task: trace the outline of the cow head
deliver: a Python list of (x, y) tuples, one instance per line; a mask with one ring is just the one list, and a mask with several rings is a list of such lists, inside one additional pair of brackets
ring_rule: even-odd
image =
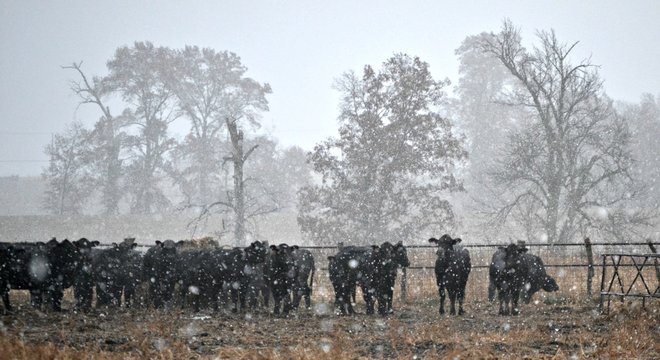
[(268, 246), (266, 242), (254, 241), (249, 246), (244, 249), (245, 253), (245, 257), (248, 264), (253, 265), (265, 262), (268, 252)]
[(551, 276), (546, 275), (542, 288), (544, 291), (549, 292), (559, 291), (559, 287), (554, 278), (550, 277)]
[(431, 243), (435, 243), (438, 247), (436, 254), (440, 260), (446, 259), (450, 255), (449, 253), (454, 251), (453, 246), (463, 241), (459, 238), (451, 238), (451, 235), (445, 234), (439, 238), (441, 239), (431, 238), (428, 241)]
[(504, 259), (505, 265), (505, 269), (512, 269), (516, 267), (520, 263), (522, 256), (528, 249), (522, 245), (514, 244), (510, 244), (504, 249), (505, 253)]
[(407, 254), (407, 250), (400, 240), (394, 247), (393, 261), (398, 265), (402, 267), (406, 267), (410, 266), (410, 262), (408, 257)]

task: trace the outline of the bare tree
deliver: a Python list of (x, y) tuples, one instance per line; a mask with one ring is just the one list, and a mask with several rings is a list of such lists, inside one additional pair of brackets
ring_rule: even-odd
[[(216, 52), (211, 49), (200, 49), (196, 47), (188, 47), (176, 54), (175, 78), (169, 77), (168, 87), (176, 94), (176, 103), (179, 110), (191, 123), (191, 131), (178, 151), (179, 162), (185, 158), (191, 159), (178, 175), (177, 182), (188, 189), (188, 206), (201, 208), (200, 215), (195, 221), (201, 220), (213, 212), (231, 212), (234, 226), (234, 240), (237, 245), (244, 243), (246, 232), (247, 207), (246, 200), (247, 195), (244, 168), (246, 163), (259, 144), (246, 147), (245, 133), (254, 130), (260, 126), (260, 112), (269, 110), (266, 97), (271, 91), (269, 84), (262, 84), (244, 75), (248, 69), (240, 63), (240, 59), (236, 54), (229, 52)], [(230, 188), (224, 193), (212, 193), (212, 181), (222, 175), (222, 165), (227, 162), (232, 164), (231, 175), (233, 180)], [(228, 136), (229, 154), (219, 158), (223, 136)], [(194, 162), (201, 162), (201, 168)]]
[(587, 58), (575, 65), (569, 60), (577, 43), (567, 45), (558, 41), (554, 31), (538, 33), (539, 46), (529, 51), (522, 46), (519, 31), (507, 20), (501, 32), (485, 38), (477, 45), (483, 51), (498, 59), (520, 83), (521, 90), (509, 95), (508, 101), (529, 110), (532, 115), (531, 120), (510, 136), (506, 147), (491, 172), (502, 202), (493, 204), (497, 221), (501, 224), (510, 219), (535, 230), (534, 236), (544, 238), (551, 243), (567, 241), (590, 230), (603, 231), (618, 238), (634, 235), (638, 225), (649, 225), (650, 213), (623, 208), (627, 201), (641, 195), (643, 189), (631, 173), (633, 161), (630, 150), (631, 134), (626, 122), (615, 111), (611, 101), (604, 92), (596, 67)]
[(68, 127), (64, 134), (53, 135), (52, 143), (46, 146), (45, 153), (50, 156), (49, 167), (43, 170), (42, 177), (48, 182), (44, 200), (44, 208), (58, 215), (69, 214), (79, 214), (83, 212), (85, 204), (89, 199), (93, 189), (92, 182), (86, 157), (89, 153), (89, 132), (79, 123), (75, 122)]
[(660, 143), (658, 140), (658, 134), (660, 134), (660, 95), (654, 96), (651, 94), (643, 94), (639, 103), (631, 104), (626, 104), (622, 103), (617, 106), (623, 117), (629, 122), (632, 132), (633, 144), (632, 149), (635, 160), (634, 173), (636, 176), (647, 180), (649, 184), (649, 195), (638, 200), (639, 206), (650, 207), (657, 207), (660, 202), (660, 156)]
[(90, 153), (88, 157), (91, 167), (95, 170), (91, 173), (95, 187), (100, 188), (102, 205), (104, 214), (117, 214), (122, 196), (121, 185), (121, 180), (124, 173), (124, 160), (122, 156), (125, 146), (127, 135), (124, 130), (126, 126), (126, 117), (122, 115), (114, 116), (105, 101), (109, 94), (103, 85), (103, 79), (96, 77), (89, 79), (82, 70), (82, 62), (62, 67), (65, 69), (70, 69), (76, 71), (80, 77), (80, 81), (71, 81), (71, 89), (80, 98), (81, 104), (91, 104), (97, 106), (103, 115), (96, 123), (94, 128), (89, 137)]

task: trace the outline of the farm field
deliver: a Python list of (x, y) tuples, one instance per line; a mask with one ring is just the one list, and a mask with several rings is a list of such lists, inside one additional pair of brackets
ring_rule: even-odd
[[(87, 314), (68, 311), (63, 313), (43, 312), (31, 309), (27, 302), (27, 294), (12, 291), (12, 299), (21, 307), (12, 314), (2, 316), (0, 326), (0, 359), (290, 359), (429, 358), (546, 358), (559, 359), (592, 358), (596, 359), (613, 358), (660, 359), (660, 303), (649, 301), (643, 309), (640, 301), (614, 302), (608, 315), (599, 314), (596, 302), (575, 300), (561, 295), (554, 297), (537, 294), (533, 303), (522, 305), (520, 317), (505, 317), (497, 315), (497, 305), (488, 303), (483, 297), (468, 298), (465, 307), (467, 314), (460, 317), (438, 314), (438, 296), (421, 295), (432, 289), (425, 285), (409, 294), (409, 301), (405, 303), (396, 298), (394, 314), (386, 318), (361, 314), (353, 316), (336, 316), (331, 310), (330, 293), (322, 281), (313, 299), (313, 309), (304, 309), (286, 318), (275, 317), (265, 309), (246, 314), (204, 311), (197, 313), (175, 307), (167, 311), (144, 309), (95, 310)], [(364, 312), (363, 304), (359, 300), (355, 310)]]

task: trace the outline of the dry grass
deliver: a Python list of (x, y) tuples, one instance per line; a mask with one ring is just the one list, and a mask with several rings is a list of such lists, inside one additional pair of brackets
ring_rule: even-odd
[[(165, 312), (141, 309), (134, 310), (96, 311), (86, 315), (69, 312), (61, 314), (36, 311), (27, 306), (27, 294), (12, 291), (12, 299), (21, 306), (15, 314), (2, 317), (0, 327), (0, 359), (215, 359), (307, 359), (416, 358), (540, 358), (544, 359), (609, 358), (660, 359), (660, 303), (650, 301), (643, 309), (640, 301), (613, 301), (610, 315), (601, 315), (594, 300), (584, 300), (581, 291), (571, 289), (583, 288), (584, 275), (557, 276), (563, 291), (551, 294), (538, 293), (536, 302), (522, 307), (522, 315), (515, 317), (498, 317), (496, 305), (485, 301), (487, 281), (486, 272), (478, 269), (471, 274), (465, 308), (468, 314), (462, 317), (440, 316), (437, 312), (438, 304), (432, 269), (410, 271), (408, 303), (395, 298), (395, 314), (387, 318), (362, 315), (339, 317), (329, 312), (333, 294), (325, 272), (318, 272), (315, 281), (314, 310), (303, 310), (285, 319), (275, 317), (263, 310), (250, 314), (237, 315), (225, 312), (196, 314), (175, 309)], [(71, 306), (71, 294), (67, 292), (64, 306)], [(363, 312), (363, 302), (359, 300), (356, 309)]]
[[(10, 298), (20, 307), (14, 314), (0, 317), (0, 359), (304, 359), (437, 358), (490, 359), (523, 358), (544, 359), (609, 358), (660, 359), (660, 302), (648, 300), (644, 309), (640, 300), (624, 301), (612, 300), (610, 313), (604, 316), (598, 312), (596, 298), (586, 299), (586, 268), (549, 268), (548, 272), (556, 278), (561, 290), (555, 293), (537, 292), (534, 303), (522, 305), (522, 315), (515, 317), (496, 316), (497, 306), (486, 301), (488, 280), (487, 269), (477, 268), (472, 270), (468, 284), (465, 317), (440, 316), (437, 311), (438, 299), (433, 270), (433, 254), (420, 253), (414, 258), (413, 265), (427, 265), (428, 269), (408, 269), (408, 301), (401, 300), (399, 283), (395, 292), (395, 313), (388, 318), (362, 315), (339, 317), (330, 312), (334, 295), (326, 271), (317, 271), (314, 283), (314, 310), (302, 310), (286, 319), (274, 317), (266, 310), (240, 315), (225, 312), (196, 314), (174, 308), (169, 311), (137, 310), (94, 311), (86, 315), (69, 312), (61, 314), (33, 310), (27, 305), (29, 298), (26, 292), (13, 291)], [(545, 255), (545, 264), (578, 263), (585, 261), (578, 257)], [(651, 287), (657, 285), (654, 268), (649, 266), (643, 274)], [(488, 262), (488, 254), (473, 254), (473, 266)], [(631, 267), (620, 271), (625, 285), (634, 278)], [(598, 293), (601, 275), (599, 270), (594, 279), (594, 293)], [(71, 291), (66, 291), (64, 307), (72, 307)], [(363, 312), (365, 307), (358, 294), (357, 311)], [(327, 264), (322, 261), (316, 265), (322, 269)]]

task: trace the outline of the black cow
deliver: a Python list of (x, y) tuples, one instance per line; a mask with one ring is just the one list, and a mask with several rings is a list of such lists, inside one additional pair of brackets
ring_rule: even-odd
[(112, 247), (98, 251), (94, 254), (92, 266), (96, 288), (97, 300), (97, 306), (121, 306), (122, 293), (124, 297), (124, 306), (129, 307), (133, 304), (135, 292), (140, 283), (141, 277), (141, 261), (139, 253), (134, 249), (137, 245), (132, 237), (119, 244), (113, 243)]
[[(529, 276), (529, 266), (524, 259), (524, 253), (528, 251), (524, 246), (520, 246), (516, 244), (511, 244), (506, 247), (500, 247), (493, 256), (489, 271), (490, 281), (497, 290), (500, 304), (499, 311), (499, 315), (519, 315), (519, 310), (518, 303), (521, 292), (525, 289), (525, 284)], [(495, 292), (489, 289), (489, 296)]]
[[(525, 277), (524, 284), (524, 288), (521, 295), (526, 303), (530, 303), (533, 294), (542, 289), (547, 292), (559, 291), (559, 287), (554, 279), (546, 273), (543, 261), (538, 256), (523, 252), (522, 255), (522, 261), (528, 271)], [(506, 247), (500, 247), (494, 254), (492, 258), (489, 270), (489, 279), (488, 298), (491, 302), (494, 300), (497, 287), (496, 280), (505, 269), (505, 265)]]
[(375, 275), (373, 269), (374, 264), (373, 253), (374, 249), (370, 247), (345, 246), (334, 257), (330, 258), (329, 269), (329, 276), (335, 291), (335, 306), (338, 307), (341, 314), (354, 314), (355, 312), (352, 306), (351, 298), (355, 292), (357, 282), (361, 286), (368, 314), (373, 314), (374, 308), (374, 297), (375, 289), (373, 289), (372, 284)]
[(449, 296), (450, 302), (450, 315), (456, 315), (455, 303), (458, 299), (459, 306), (458, 315), (464, 314), (463, 305), (465, 294), (465, 290), (471, 268), (471, 262), (469, 252), (464, 248), (455, 248), (455, 245), (462, 241), (460, 238), (452, 239), (449, 235), (445, 234), (440, 239), (430, 238), (429, 242), (438, 244), (437, 257), (435, 265), (436, 282), (440, 298), (439, 314), (444, 314), (445, 290)]
[(292, 248), (285, 244), (280, 244), (279, 246), (273, 245), (270, 246), (271, 252), (270, 264), (267, 277), (268, 278), (274, 302), (274, 308), (273, 313), (276, 315), (280, 314), (280, 309), (284, 315), (288, 314), (292, 307), (292, 302), (291, 297), (296, 280), (297, 272), (292, 254)]
[(361, 288), (366, 307), (366, 314), (373, 314), (376, 301), (378, 299), (378, 310), (380, 314), (386, 315), (388, 310), (388, 304), (391, 300), (391, 292), (393, 279), (392, 272), (396, 265), (393, 261), (398, 248), (389, 243), (385, 243), (380, 246), (363, 247), (349, 246), (343, 248), (330, 260), (329, 275), (335, 291), (335, 303), (341, 314), (353, 314), (354, 310), (351, 302), (351, 298), (355, 292), (357, 285)]
[(306, 309), (311, 309), (311, 297), (313, 285), (313, 281), (315, 270), (315, 265), (314, 258), (310, 251), (305, 249), (300, 249), (297, 245), (293, 245), (291, 254), (296, 272), (293, 287), (293, 299), (292, 308), (296, 310), (299, 306), (301, 300), (304, 296), (305, 302)]
[[(391, 250), (391, 261), (385, 261), (383, 276), (381, 279), (381, 284), (377, 290), (380, 295), (378, 296), (379, 306), (379, 311), (381, 315), (385, 314), (389, 314), (393, 312), (392, 306), (393, 294), (397, 273), (397, 269), (400, 267), (406, 267), (410, 266), (410, 262), (407, 256), (407, 251), (402, 242), (398, 242)], [(380, 248), (391, 247), (390, 243), (384, 243)]]
[[(271, 293), (269, 283), (268, 275), (267, 275), (270, 264), (270, 256), (268, 255), (264, 263), (261, 263), (253, 265), (247, 265), (245, 270), (249, 277), (249, 281), (247, 295), (247, 304), (252, 309), (256, 309), (259, 305), (265, 308), (269, 307)], [(260, 296), (261, 298), (261, 302), (259, 302)]]
[[(267, 243), (259, 241), (254, 241), (247, 247), (239, 249), (235, 249), (232, 256), (234, 263), (229, 274), (231, 284), (230, 288), (232, 293), (233, 311), (242, 311), (247, 309), (247, 301), (249, 296), (251, 283), (254, 275), (252, 270), (258, 267), (266, 262), (268, 254), (268, 250)], [(237, 255), (235, 250), (239, 250)]]
[(335, 309), (340, 310), (343, 314), (352, 313), (352, 308), (351, 303), (349, 298), (348, 304), (350, 308), (350, 312), (348, 310), (345, 306), (346, 304), (343, 300), (342, 296), (344, 283), (342, 279), (346, 276), (344, 269), (339, 263), (334, 256), (328, 256), (328, 270), (329, 276), (335, 295), (335, 299), (334, 303)]
[(84, 238), (73, 242), (66, 240), (59, 242), (54, 238), (46, 244), (41, 243), (31, 244), (26, 243), (18, 244), (6, 244), (2, 246), (3, 250), (0, 254), (0, 291), (6, 311), (11, 311), (11, 305), (9, 299), (9, 289), (20, 289), (29, 290), (31, 295), (31, 304), (40, 309), (45, 294), (54, 311), (61, 311), (61, 302), (64, 290), (74, 284), (80, 271), (86, 264), (88, 252), (99, 242), (91, 242)]
[(525, 303), (529, 303), (533, 295), (541, 289), (547, 292), (554, 292), (559, 290), (559, 287), (554, 278), (553, 278), (546, 273), (543, 262), (540, 257), (527, 253), (523, 253), (523, 261), (527, 264), (529, 271), (527, 280), (525, 284), (525, 290), (522, 295)]
[(184, 243), (181, 241), (177, 243), (172, 240), (165, 240), (164, 242), (156, 241), (156, 245), (150, 248), (145, 254), (143, 260), (143, 280), (148, 283), (149, 302), (156, 308), (162, 308), (172, 300), (174, 290), (179, 278), (177, 271), (177, 247)]
[(181, 305), (184, 306), (186, 297), (190, 297), (194, 311), (199, 311), (202, 305), (211, 306), (214, 310), (218, 310), (218, 302), (221, 292), (223, 279), (227, 277), (224, 264), (227, 260), (225, 251), (221, 249), (191, 249), (180, 252), (177, 259), (178, 265), (179, 284), (182, 301)]

